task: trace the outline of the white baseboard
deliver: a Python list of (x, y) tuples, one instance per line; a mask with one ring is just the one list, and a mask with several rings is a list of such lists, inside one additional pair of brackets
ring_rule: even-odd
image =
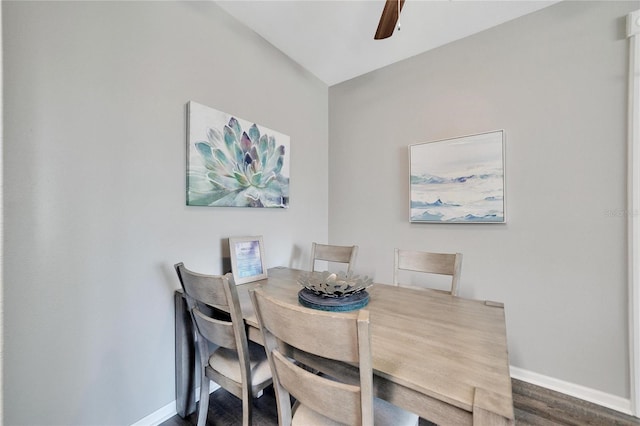
[(169, 419), (177, 414), (176, 402), (175, 400), (170, 403), (133, 424), (130, 426), (156, 426)]
[[(159, 409), (133, 424), (130, 426), (156, 426), (160, 424), (169, 419), (177, 414), (177, 409), (176, 402), (175, 400), (170, 403)], [(214, 392), (220, 388), (220, 386), (214, 382), (210, 382), (210, 393)], [(195, 391), (196, 402), (199, 401), (200, 389), (198, 386)]]
[(629, 415), (634, 415), (631, 408), (631, 400), (586, 387), (536, 373), (516, 367), (510, 366), (511, 377), (523, 381), (555, 391), (577, 398)]

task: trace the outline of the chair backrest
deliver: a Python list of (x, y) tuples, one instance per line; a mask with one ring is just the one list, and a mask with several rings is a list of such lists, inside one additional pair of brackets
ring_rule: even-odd
[[(262, 331), (265, 347), (272, 371), (274, 387), (278, 407), (279, 425), (290, 425), (291, 421), (290, 395), (294, 396), (299, 403), (335, 421), (347, 424), (373, 425), (373, 375), (372, 370), (369, 325), (369, 313), (365, 310), (347, 313), (334, 313), (315, 310), (287, 303), (266, 294), (263, 289), (259, 288), (250, 292), (256, 315)], [(296, 353), (305, 353), (323, 357), (326, 362), (336, 361), (340, 363), (345, 362), (359, 366), (359, 379), (357, 384), (348, 384), (335, 381), (309, 372), (297, 364), (289, 357), (292, 353), (290, 348), (295, 348)]]
[(451, 276), (451, 285), (450, 294), (457, 296), (462, 263), (462, 253), (456, 253), (452, 254), (446, 253), (435, 253), (397, 249), (396, 247), (394, 257), (394, 265), (393, 284), (397, 286), (399, 285), (398, 279), (399, 271), (403, 270)]
[(312, 244), (311, 271), (315, 271), (315, 266), (316, 260), (343, 263), (347, 264), (347, 273), (352, 272), (356, 261), (358, 246), (342, 246), (318, 244), (314, 242)]
[(241, 372), (243, 383), (250, 383), (248, 355), (248, 343), (236, 288), (231, 274), (223, 275), (210, 275), (200, 274), (189, 270), (181, 263), (177, 263), (175, 268), (184, 291), (188, 307), (192, 317), (196, 331), (202, 337), (198, 339), (198, 346), (201, 356), (201, 361), (205, 366), (208, 362), (208, 357), (203, 355), (208, 353), (208, 345), (204, 339), (219, 346), (236, 350), (242, 367)]

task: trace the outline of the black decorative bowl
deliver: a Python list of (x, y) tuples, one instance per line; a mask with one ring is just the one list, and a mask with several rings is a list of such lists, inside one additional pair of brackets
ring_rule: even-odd
[(307, 307), (326, 311), (341, 312), (356, 310), (361, 308), (367, 305), (369, 301), (369, 295), (366, 289), (373, 284), (373, 280), (366, 276), (362, 277), (351, 274), (325, 272), (310, 272), (301, 274), (298, 281), (304, 288), (298, 292), (298, 299), (301, 305)]

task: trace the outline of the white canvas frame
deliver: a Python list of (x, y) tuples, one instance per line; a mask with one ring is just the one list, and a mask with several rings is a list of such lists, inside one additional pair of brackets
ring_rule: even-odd
[(247, 237), (233, 237), (229, 238), (229, 246), (231, 261), (232, 271), (236, 285), (247, 283), (260, 280), (267, 278), (267, 270), (265, 264), (265, 256), (264, 245), (262, 236), (249, 236)]

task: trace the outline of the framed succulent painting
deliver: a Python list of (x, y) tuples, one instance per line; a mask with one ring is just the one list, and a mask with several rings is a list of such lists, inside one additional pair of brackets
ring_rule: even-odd
[(410, 222), (445, 223), (505, 223), (506, 219), (504, 157), (504, 131), (500, 130), (491, 132), (411, 145), (409, 146), (410, 164)]
[(188, 127), (187, 134), (187, 206), (247, 207), (268, 208), (289, 208), (289, 150), (290, 138), (286, 135), (268, 128), (195, 102), (191, 101), (187, 104)]

